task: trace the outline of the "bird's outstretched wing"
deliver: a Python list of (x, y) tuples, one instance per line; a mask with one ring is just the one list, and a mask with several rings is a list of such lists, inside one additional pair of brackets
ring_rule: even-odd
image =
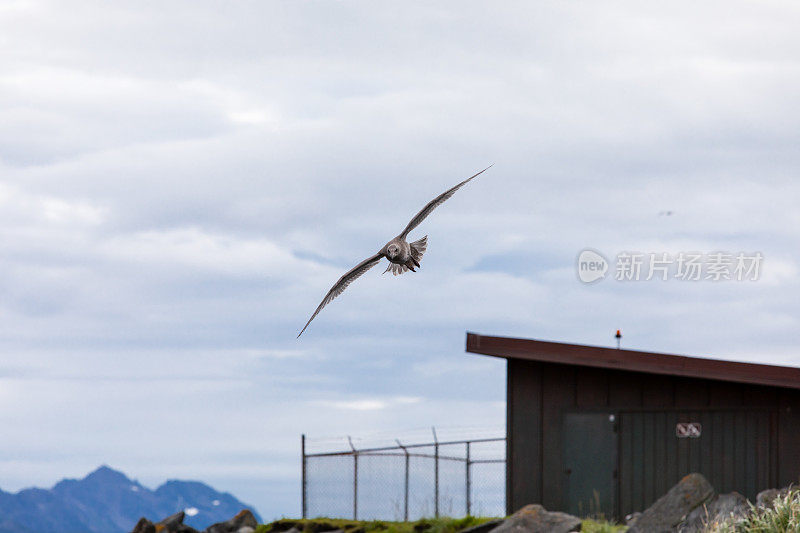
[(490, 165), (490, 166), (465, 180), (438, 196), (427, 204), (420, 212), (416, 214), (403, 231), (400, 236), (404, 238), (426, 218), (437, 207), (453, 196), (456, 191), (471, 180), (484, 172), (494, 165)]
[(343, 292), (349, 285), (353, 281), (359, 277), (379, 262), (383, 256), (379, 253), (363, 261), (345, 274), (333, 285), (297, 337), (303, 333), (310, 323), (325, 306)]

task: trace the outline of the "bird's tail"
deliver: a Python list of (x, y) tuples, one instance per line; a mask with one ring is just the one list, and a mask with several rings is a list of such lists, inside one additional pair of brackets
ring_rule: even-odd
[(394, 263), (390, 263), (386, 270), (382, 273), (384, 274), (389, 271), (395, 276), (402, 274), (408, 271), (409, 267), (406, 265), (398, 264)]

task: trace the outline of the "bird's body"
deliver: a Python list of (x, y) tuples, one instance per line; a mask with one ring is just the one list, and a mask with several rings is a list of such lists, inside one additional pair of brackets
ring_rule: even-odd
[(419, 240), (412, 243), (408, 243), (403, 235), (399, 235), (387, 243), (381, 251), (382, 255), (389, 260), (390, 264), (384, 272), (390, 271), (395, 275), (401, 274), (409, 270), (416, 272), (415, 268), (420, 266), (420, 260), (426, 249), (427, 243), (427, 235)]
[(299, 334), (298, 338), (303, 333), (310, 323), (326, 305), (344, 291), (348, 285), (378, 263), (384, 257), (389, 260), (390, 264), (384, 272), (391, 271), (393, 275), (403, 274), (409, 270), (416, 272), (415, 267), (420, 267), (420, 261), (427, 247), (427, 236), (411, 243), (407, 241), (408, 234), (415, 228), (437, 207), (446, 201), (462, 186), (487, 170), (490, 166), (467, 179), (441, 194), (428, 203), (409, 223), (403, 231), (398, 236), (391, 240), (376, 254), (360, 263), (341, 277), (329, 291)]
[(411, 248), (409, 244), (402, 235), (396, 237), (387, 243), (381, 251), (386, 258), (391, 262), (397, 264), (403, 264), (407, 262), (411, 255)]

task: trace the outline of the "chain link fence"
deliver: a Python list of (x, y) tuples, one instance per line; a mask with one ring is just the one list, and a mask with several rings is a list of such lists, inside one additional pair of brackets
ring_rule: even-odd
[(505, 512), (505, 446), (506, 438), (489, 438), (415, 444), (404, 444), (399, 441), (393, 446), (357, 449), (350, 440), (348, 450), (321, 453), (307, 453), (305, 435), (302, 439), (302, 517), (352, 518), (358, 520), (415, 520), (423, 517), (440, 516), (458, 517), (467, 515), (484, 516), (503, 516)]

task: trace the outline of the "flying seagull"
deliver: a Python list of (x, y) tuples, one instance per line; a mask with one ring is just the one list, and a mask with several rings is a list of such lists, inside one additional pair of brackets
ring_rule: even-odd
[(389, 265), (384, 273), (391, 271), (393, 275), (403, 274), (409, 270), (416, 273), (415, 266), (420, 268), (420, 261), (427, 247), (427, 235), (420, 239), (411, 243), (406, 242), (407, 235), (420, 224), (437, 207), (454, 195), (457, 190), (470, 181), (490, 168), (491, 166), (477, 173), (436, 197), (423, 207), (411, 220), (402, 232), (396, 237), (390, 241), (376, 254), (364, 260), (341, 277), (328, 292), (297, 337), (303, 333), (310, 323), (325, 306), (338, 296), (356, 279), (380, 262), (384, 257), (390, 261)]

